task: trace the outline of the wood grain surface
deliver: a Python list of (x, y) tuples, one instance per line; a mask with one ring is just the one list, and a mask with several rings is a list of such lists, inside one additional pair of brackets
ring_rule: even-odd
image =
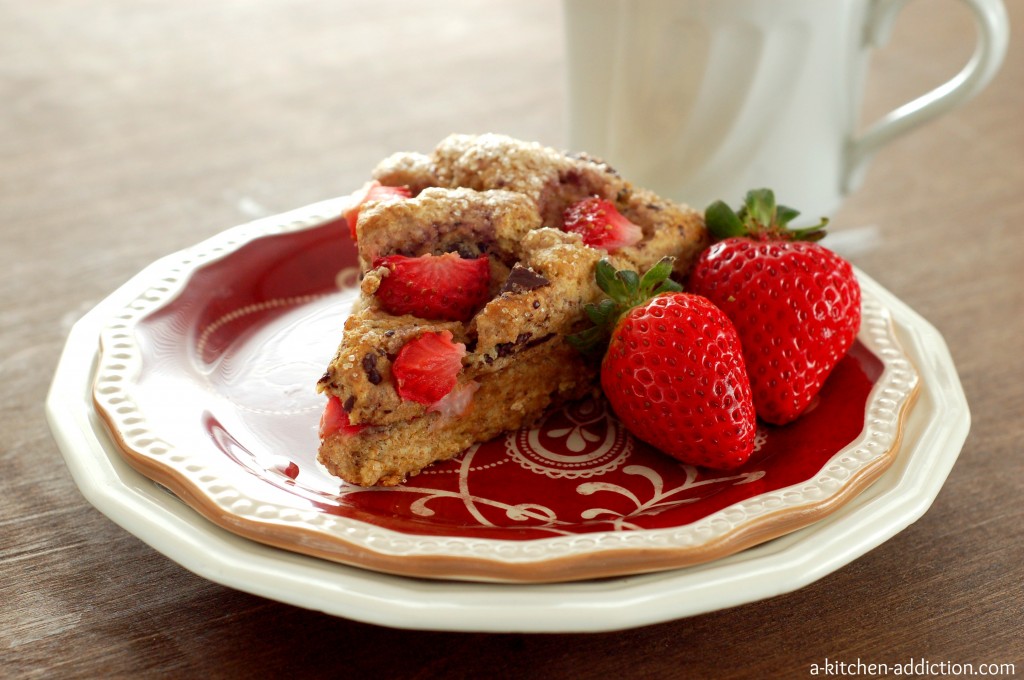
[[(1024, 460), (1024, 86), (1024, 45), (1014, 41), (997, 80), (970, 104), (889, 146), (873, 162), (864, 185), (833, 219), (851, 260), (934, 324), (947, 340), (972, 408), (973, 426), (961, 456), (935, 503), (918, 522), (850, 565), (796, 592), (715, 613), (627, 631), (585, 635), (461, 634), (390, 629), (335, 618), (231, 590), (194, 575), (112, 523), (87, 503), (76, 488), (45, 422), (43, 402), (70, 324), (148, 263), (236, 224), (348, 192), (361, 183), (379, 159), (396, 150), (428, 150), (447, 133), (496, 131), (561, 147), (566, 144), (562, 20), (559, 4), (545, 0), (382, 2), (108, 0), (0, 1), (0, 518), (0, 677), (200, 677), (547, 678), (804, 677), (825, 661), (1011, 663), (1024, 675)], [(891, 43), (873, 57), (864, 121), (948, 78), (969, 57), (972, 28), (968, 12), (952, 0), (916, 0), (900, 15)], [(1013, 33), (1024, 34), (1024, 2), (1008, 0)]]

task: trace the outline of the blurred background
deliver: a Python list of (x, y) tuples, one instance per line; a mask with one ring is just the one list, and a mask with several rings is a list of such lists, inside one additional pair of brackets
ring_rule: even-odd
[[(480, 3), (446, 0), (428, 4), (361, 1), (133, 2), (55, 0), (47, 3), (1, 3), (4, 39), (0, 46), (2, 155), (20, 162), (4, 164), (0, 185), (8, 218), (3, 227), (16, 234), (30, 221), (35, 229), (54, 229), (55, 248), (88, 238), (90, 223), (124, 217), (124, 238), (136, 238), (145, 250), (149, 230), (182, 235), (180, 245), (249, 217), (273, 213), (357, 188), (378, 160), (396, 150), (427, 151), (447, 133), (497, 131), (563, 148), (567, 140), (561, 7), (550, 0)], [(911, 2), (898, 21), (892, 42), (899, 50), (876, 52), (864, 112), (865, 122), (950, 77), (969, 57), (972, 26), (966, 10), (952, 0)], [(852, 221), (901, 221), (900, 197), (926, 183), (939, 196), (954, 188), (931, 184), (937, 179), (960, 184), (965, 178), (954, 173), (886, 175), (885, 164), (916, 156), (947, 165), (970, 166), (988, 156), (982, 130), (1009, 122), (1021, 112), (1019, 99), (999, 109), (969, 105), (962, 113), (941, 120), (883, 150), (848, 211)], [(1007, 63), (992, 89), (1009, 89), (1015, 64)], [(946, 18), (932, 30), (920, 30), (937, 11)], [(67, 229), (66, 208), (73, 207), (76, 229)], [(122, 263), (121, 275), (132, 272), (137, 263)], [(1000, 178), (987, 167), (989, 184)]]

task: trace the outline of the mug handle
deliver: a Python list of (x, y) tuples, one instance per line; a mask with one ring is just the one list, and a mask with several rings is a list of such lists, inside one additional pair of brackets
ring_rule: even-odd
[[(990, 82), (1002, 63), (1007, 49), (1009, 38), (1008, 18), (1002, 0), (961, 0), (971, 9), (977, 30), (977, 42), (973, 55), (963, 69), (951, 79), (923, 95), (893, 110), (872, 125), (859, 137), (846, 141), (845, 164), (842, 181), (842, 193), (848, 193), (857, 187), (862, 180), (866, 163), (877, 150), (895, 138), (924, 123), (968, 101)], [(875, 47), (883, 45), (889, 37), (896, 16), (909, 0), (875, 0), (870, 9), (865, 34), (865, 43)]]

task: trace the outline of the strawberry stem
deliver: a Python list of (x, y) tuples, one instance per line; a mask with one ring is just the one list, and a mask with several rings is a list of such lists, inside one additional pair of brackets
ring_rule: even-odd
[(677, 292), (682, 290), (681, 286), (670, 278), (673, 268), (674, 258), (666, 257), (658, 262), (641, 276), (633, 270), (618, 270), (605, 258), (596, 264), (595, 277), (598, 285), (609, 297), (598, 302), (586, 305), (584, 310), (593, 326), (567, 337), (568, 342), (582, 352), (588, 354), (602, 352), (620, 317), (631, 308), (642, 304), (651, 298), (666, 292)]
[(709, 231), (718, 240), (735, 237), (746, 237), (767, 240), (787, 240), (818, 241), (826, 236), (825, 227), (829, 221), (824, 216), (818, 224), (803, 228), (790, 228), (788, 224), (801, 213), (790, 207), (776, 203), (774, 192), (770, 189), (763, 188), (749, 191), (746, 195), (742, 206), (737, 212), (722, 201), (714, 201), (705, 211), (705, 221)]

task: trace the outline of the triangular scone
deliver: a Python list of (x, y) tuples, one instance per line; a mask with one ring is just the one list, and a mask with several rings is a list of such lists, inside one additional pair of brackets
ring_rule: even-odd
[[(342, 342), (317, 388), (344, 410), (347, 426), (323, 430), (319, 458), (331, 473), (358, 485), (395, 485), (434, 462), (451, 458), (473, 444), (531, 424), (553, 407), (597, 390), (598, 365), (569, 345), (565, 337), (586, 325), (584, 307), (600, 297), (594, 281), (594, 265), (605, 256), (618, 268), (645, 270), (665, 256), (676, 257), (676, 274), (684, 275), (708, 240), (701, 214), (628, 184), (604, 163), (585, 156), (569, 156), (543, 146), (496, 135), (454, 135), (442, 141), (432, 155), (404, 154), (389, 157), (373, 173), (386, 186), (408, 186), (412, 198), (366, 203), (355, 226), (363, 277), (359, 300), (345, 324)], [(470, 259), (486, 253), (490, 264), (492, 298), (468, 321), (431, 321), (411, 314), (391, 315), (380, 306), (376, 294), (386, 270), (372, 266), (379, 258), (391, 255), (418, 256), (453, 252)], [(458, 413), (400, 397), (390, 368), (402, 346), (425, 333), (445, 331), (467, 348), (454, 390), (472, 401)], [(642, 241), (611, 253), (585, 245), (580, 236), (560, 231), (565, 208), (592, 195), (612, 200), (623, 215), (643, 229)]]

